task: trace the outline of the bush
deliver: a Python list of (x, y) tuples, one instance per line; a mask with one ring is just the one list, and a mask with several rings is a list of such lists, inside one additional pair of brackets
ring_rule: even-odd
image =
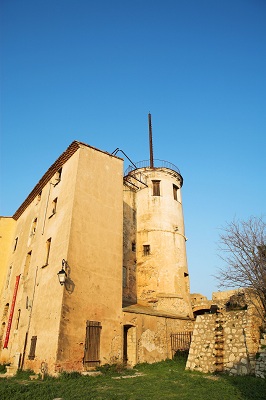
[(61, 373), (59, 378), (63, 380), (76, 379), (81, 377), (82, 376), (80, 372), (76, 371), (68, 372), (64, 371)]

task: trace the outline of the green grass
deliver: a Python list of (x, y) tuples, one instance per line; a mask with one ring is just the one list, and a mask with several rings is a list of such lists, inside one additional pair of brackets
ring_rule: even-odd
[[(233, 377), (222, 374), (220, 375), (202, 374), (198, 372), (186, 371), (184, 360), (168, 360), (163, 362), (152, 364), (140, 364), (131, 370), (126, 370), (116, 367), (104, 367), (100, 369), (103, 375), (94, 377), (82, 376), (77, 373), (64, 373), (58, 379), (47, 377), (43, 380), (30, 381), (28, 373), (20, 372), (15, 378), (0, 379), (0, 400), (52, 400), (59, 397), (65, 400), (84, 400), (88, 399), (99, 400), (158, 400), (167, 399), (190, 400), (266, 400), (266, 380), (249, 376), (241, 377)], [(135, 377), (128, 378), (131, 375)]]

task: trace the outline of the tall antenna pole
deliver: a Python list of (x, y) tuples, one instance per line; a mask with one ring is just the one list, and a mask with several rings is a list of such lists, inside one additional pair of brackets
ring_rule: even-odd
[(150, 167), (153, 168), (154, 166), (153, 155), (153, 151), (152, 134), (152, 128), (151, 115), (149, 112), (148, 116), (149, 128), (149, 140), (150, 156)]

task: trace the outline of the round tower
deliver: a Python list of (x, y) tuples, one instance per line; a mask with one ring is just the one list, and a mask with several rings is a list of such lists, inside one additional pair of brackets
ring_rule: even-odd
[(186, 317), (192, 316), (192, 312), (190, 300), (189, 279), (186, 252), (186, 241), (182, 205), (181, 190), (183, 179), (177, 167), (165, 161), (155, 160), (156, 167), (149, 165), (149, 161), (142, 162), (135, 165), (137, 168), (128, 172), (125, 178), (125, 182), (132, 186), (134, 193), (134, 201), (131, 201), (131, 206), (135, 211), (135, 230), (134, 235), (136, 239), (135, 276), (136, 299), (138, 304), (151, 307), (157, 311)]

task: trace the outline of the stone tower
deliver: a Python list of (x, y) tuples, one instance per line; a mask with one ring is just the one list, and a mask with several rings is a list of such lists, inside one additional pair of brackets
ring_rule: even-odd
[(182, 205), (181, 188), (183, 183), (183, 179), (177, 167), (169, 162), (157, 160), (152, 161), (152, 167), (150, 161), (146, 161), (136, 164), (126, 172), (124, 180), (124, 236), (123, 299), (124, 305), (137, 304), (151, 308), (156, 311), (189, 317), (193, 316), (190, 301), (189, 279), (186, 252), (186, 241)]

